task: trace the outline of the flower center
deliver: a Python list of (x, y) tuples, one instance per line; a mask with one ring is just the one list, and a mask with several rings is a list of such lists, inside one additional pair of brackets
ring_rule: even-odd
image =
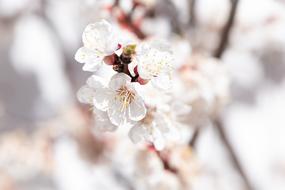
[(154, 51), (150, 51), (146, 56), (145, 54), (145, 60), (143, 61), (142, 68), (148, 73), (152, 76), (156, 76), (158, 75), (164, 70), (166, 71), (171, 70), (170, 60), (170, 56), (167, 54), (161, 53), (155, 50), (152, 50)]
[(135, 97), (135, 93), (127, 88), (126, 86), (123, 86), (117, 90), (116, 99), (118, 99), (121, 103), (121, 111), (124, 111), (131, 103), (134, 99)]

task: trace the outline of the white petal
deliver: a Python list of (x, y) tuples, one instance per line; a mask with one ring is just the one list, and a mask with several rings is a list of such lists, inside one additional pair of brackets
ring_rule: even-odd
[(93, 72), (98, 70), (103, 64), (103, 58), (105, 58), (101, 55), (98, 55), (97, 52), (95, 52), (87, 58), (85, 62), (85, 64), (83, 68), (84, 71), (89, 71)]
[(99, 88), (103, 88), (107, 87), (106, 82), (103, 80), (105, 79), (96, 75), (92, 75), (92, 76), (88, 78), (86, 83), (87, 83), (88, 86), (95, 89)]
[(171, 106), (171, 108), (174, 110), (178, 110), (175, 113), (176, 116), (183, 116), (190, 113), (192, 109), (192, 107), (181, 101), (174, 101)]
[(108, 109), (110, 99), (113, 97), (113, 93), (107, 88), (97, 88), (95, 93), (94, 95), (93, 102), (95, 107), (100, 110), (105, 111)]
[(171, 53), (172, 51), (171, 52), (171, 48), (170, 44), (165, 41), (161, 39), (154, 39), (156, 40), (151, 40), (149, 43), (149, 45), (153, 48), (155, 48), (160, 51)]
[(156, 149), (160, 151), (161, 150), (165, 147), (165, 140), (163, 136), (159, 130), (155, 127), (153, 127), (152, 134), (152, 141)]
[(74, 58), (76, 58), (74, 59), (80, 63), (85, 63), (85, 62), (87, 58), (90, 54), (89, 54), (90, 52), (86, 50), (88, 49), (84, 47), (80, 47), (82, 48), (78, 49), (76, 53)]
[(170, 77), (170, 75), (162, 73), (163, 74), (161, 74), (158, 76), (152, 79), (152, 82), (154, 86), (162, 90), (166, 90), (170, 89), (172, 85), (172, 81)]
[(170, 127), (172, 127), (170, 121), (169, 117), (164, 113), (160, 112), (159, 112), (155, 114), (155, 128), (159, 130), (161, 134), (162, 133), (168, 133), (170, 131)]
[(156, 138), (153, 143), (156, 150), (160, 151), (164, 149), (165, 145), (165, 140), (162, 138)]
[(82, 47), (76, 52), (75, 56), (75, 60), (76, 60), (80, 63), (85, 63), (83, 67), (84, 72), (85, 71), (89, 71), (93, 72), (99, 69), (103, 62), (103, 58), (98, 52), (94, 51), (92, 51), (84, 47)]
[(143, 101), (141, 97), (136, 96), (134, 100), (134, 102), (133, 100), (129, 106), (129, 116), (131, 120), (138, 121), (144, 118), (146, 114), (146, 108)]
[(137, 67), (137, 72), (138, 70), (139, 76), (143, 79), (148, 80), (152, 78), (153, 76), (151, 72), (150, 72), (146, 69), (145, 68), (145, 63), (142, 61), (138, 60), (139, 63)]
[(128, 135), (129, 135), (129, 137), (134, 144), (135, 142), (135, 144), (140, 142), (146, 139), (143, 137), (146, 135), (146, 131), (145, 128), (139, 125), (135, 125), (135, 126), (131, 128)]
[(93, 104), (93, 98), (95, 93), (94, 89), (90, 88), (90, 87), (86, 85), (82, 87), (78, 90), (77, 95), (78, 100), (82, 103), (91, 104)]
[(123, 73), (118, 73), (116, 74), (112, 77), (110, 81), (109, 86), (112, 90), (116, 90), (121, 87), (125, 85), (129, 82), (131, 82), (131, 78), (127, 75)]
[(138, 46), (138, 50), (135, 58), (134, 61), (136, 61), (138, 65), (138, 72), (141, 78), (146, 79), (150, 79), (161, 74), (162, 73), (167, 73), (171, 71), (172, 69), (173, 60), (173, 56), (168, 47), (163, 45), (163, 44), (156, 43), (154, 42), (153, 44), (149, 43), (145, 43), (144, 45)]
[(87, 64), (86, 62), (82, 68), (83, 72), (84, 71), (94, 72), (98, 70), (102, 64), (101, 63), (103, 62), (88, 62)]
[(131, 75), (131, 76), (135, 77), (136, 75), (134, 71), (134, 69), (137, 65), (136, 61), (132, 61), (129, 65), (128, 63), (128, 69)]
[(84, 44), (84, 46), (89, 48), (92, 49), (95, 47), (97, 48), (95, 49), (101, 50), (105, 48), (106, 44), (105, 45), (105, 40), (109, 33), (111, 32), (112, 28), (110, 24), (107, 21), (103, 20), (102, 21), (94, 23), (87, 25), (84, 31), (82, 36), (82, 40)]
[(96, 109), (94, 110), (95, 118), (95, 129), (102, 132), (109, 131), (113, 131), (117, 129), (117, 126), (113, 125), (110, 121), (108, 117), (107, 112), (104, 112)]
[(109, 118), (111, 122), (112, 123), (117, 126), (122, 126), (126, 125), (128, 117), (127, 115), (127, 111), (126, 109), (124, 110), (121, 109), (121, 103), (115, 99), (109, 103), (109, 106), (107, 111)]
[(173, 122), (173, 125), (169, 128), (169, 132), (165, 134), (164, 133), (165, 138), (172, 141), (179, 142), (179, 141), (182, 142), (182, 136), (181, 131), (177, 129), (177, 126), (179, 126), (179, 123), (177, 123)]
[(118, 41), (111, 25), (107, 21), (103, 20), (102, 21), (91, 24), (88, 25), (85, 29), (83, 33), (82, 40), (84, 44), (84, 46), (90, 49), (99, 51), (100, 52), (105, 55), (108, 55), (112, 53), (116, 50), (118, 43)]

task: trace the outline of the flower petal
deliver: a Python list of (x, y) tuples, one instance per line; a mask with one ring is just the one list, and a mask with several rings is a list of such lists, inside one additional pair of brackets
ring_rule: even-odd
[(109, 33), (111, 32), (112, 28), (110, 24), (107, 21), (103, 20), (102, 21), (94, 23), (87, 25), (84, 31), (82, 36), (82, 40), (84, 44), (84, 46), (89, 48), (93, 50), (94, 46), (99, 50), (103, 50), (105, 48), (106, 44), (105, 40)]
[(170, 44), (165, 41), (166, 40), (159, 39), (155, 39), (150, 41), (149, 40), (149, 44), (151, 47), (163, 52), (165, 52), (172, 53)]
[(85, 62), (87, 58), (90, 54), (89, 53), (91, 52), (87, 51), (88, 49), (84, 47), (82, 47), (78, 49), (76, 53), (74, 58), (76, 58), (74, 59), (80, 63), (85, 63)]
[(176, 116), (184, 116), (190, 113), (192, 109), (193, 108), (189, 105), (181, 101), (174, 101), (171, 106), (171, 108), (174, 110), (178, 110), (175, 113)]
[(89, 104), (93, 104), (93, 99), (95, 92), (95, 90), (86, 85), (83, 86), (78, 90), (77, 95), (78, 100), (82, 103)]
[(116, 39), (116, 35), (110, 23), (105, 20), (102, 20), (102, 21), (91, 24), (88, 25), (85, 29), (82, 36), (82, 40), (84, 44), (84, 46), (90, 49), (99, 51), (100, 52), (104, 55), (109, 55), (113, 53), (117, 48), (118, 44), (118, 40)]
[(164, 133), (168, 133), (169, 132), (171, 127), (172, 127), (170, 122), (170, 118), (164, 113), (158, 111), (155, 115), (155, 128), (159, 130), (160, 132), (164, 134)]
[(102, 62), (88, 62), (87, 64), (86, 62), (82, 68), (83, 71), (95, 72), (96, 71), (99, 69), (101, 64), (100, 63)]
[(169, 74), (165, 74), (163, 73), (154, 78), (152, 80), (153, 85), (158, 88), (162, 90), (166, 90), (170, 89), (172, 85), (172, 81)]
[(144, 118), (146, 114), (146, 108), (143, 101), (141, 97), (137, 97), (139, 96), (137, 95), (134, 100), (133, 100), (129, 106), (128, 111), (129, 109), (129, 116), (131, 120), (138, 121)]
[(102, 132), (111, 131), (115, 131), (117, 128), (117, 126), (113, 125), (110, 121), (108, 117), (108, 116), (107, 112), (99, 111), (101, 110), (94, 109), (93, 113), (95, 114), (95, 129)]
[(126, 82), (131, 82), (131, 78), (127, 75), (123, 73), (118, 73), (114, 75), (111, 79), (109, 83), (109, 87), (113, 90), (116, 90), (123, 86), (124, 86), (128, 83)]
[(128, 134), (130, 139), (131, 139), (132, 142), (136, 144), (137, 143), (141, 142), (141, 141), (145, 140), (144, 136), (145, 136), (147, 132), (146, 132), (145, 128), (139, 125), (135, 125), (135, 126), (131, 128)]
[(164, 138), (158, 129), (156, 129), (154, 125), (147, 126), (137, 124), (139, 125), (135, 125), (129, 132), (129, 137), (134, 144), (139, 143), (143, 141), (146, 141), (154, 144), (155, 148), (158, 150), (162, 150), (165, 146), (165, 142)]
[(153, 127), (152, 125), (152, 129), (150, 141), (153, 143), (155, 148), (160, 151), (161, 150), (165, 147), (165, 139), (163, 135), (159, 129), (154, 125)]
[(94, 93), (93, 103), (96, 108), (102, 111), (106, 111), (108, 109), (109, 103), (110, 100), (113, 94), (112, 93), (108, 88), (97, 88), (95, 94)]
[(95, 89), (99, 88), (103, 88), (107, 87), (106, 83), (103, 78), (96, 75), (93, 75), (87, 79), (87, 82), (86, 82), (88, 86)]
[(165, 142), (164, 138), (160, 137), (159, 138), (155, 138), (153, 142), (155, 149), (159, 151), (163, 150), (165, 146)]
[(132, 61), (129, 65), (128, 63), (128, 71), (130, 72), (131, 76), (135, 77), (136, 75), (134, 70), (137, 65), (136, 61)]
[(75, 60), (79, 62), (80, 63), (85, 63), (83, 67), (84, 72), (85, 71), (89, 71), (93, 72), (99, 69), (103, 62), (103, 58), (98, 52), (94, 51), (92, 51), (84, 47), (82, 47), (76, 52), (75, 56)]
[(108, 115), (111, 122), (113, 124), (117, 126), (122, 126), (126, 125), (127, 121), (126, 120), (128, 119), (127, 115), (127, 111), (126, 109), (122, 110), (121, 107), (121, 103), (115, 99), (109, 103), (109, 106), (107, 110)]

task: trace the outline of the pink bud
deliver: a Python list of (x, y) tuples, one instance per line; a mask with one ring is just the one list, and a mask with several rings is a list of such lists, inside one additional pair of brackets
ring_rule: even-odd
[(104, 60), (104, 62), (108, 65), (114, 65), (116, 60), (115, 54), (111, 54), (113, 55), (105, 56), (103, 60)]

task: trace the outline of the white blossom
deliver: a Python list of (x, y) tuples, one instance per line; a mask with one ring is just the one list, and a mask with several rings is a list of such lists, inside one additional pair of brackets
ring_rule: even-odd
[(84, 63), (83, 70), (86, 71), (90, 71), (92, 72), (98, 70), (99, 68), (103, 63), (103, 59), (107, 56), (112, 54), (117, 50), (118, 46), (118, 41), (119, 41), (115, 32), (111, 25), (107, 21), (103, 20), (102, 21), (91, 24), (88, 25), (85, 29), (82, 36), (83, 46), (77, 51), (75, 55), (75, 59), (80, 63)]
[(131, 78), (127, 75), (123, 73), (116, 73), (111, 79), (108, 86), (103, 79), (95, 75), (91, 76), (87, 81), (87, 86), (82, 87), (79, 91), (79, 99), (84, 103), (92, 103), (96, 109), (106, 112), (112, 124), (117, 126), (128, 125), (126, 124), (132, 125), (136, 121), (143, 119), (146, 113), (146, 109), (143, 101), (141, 97), (137, 93), (133, 83), (131, 83)]
[(134, 172), (134, 183), (136, 186), (138, 190), (179, 190), (183, 189), (180, 182), (178, 176), (173, 173), (166, 170), (165, 169), (159, 157), (157, 157), (156, 153), (151, 151), (145, 150), (141, 150), (143, 151), (138, 151), (134, 161), (135, 161)]
[(171, 51), (169, 46), (165, 43), (161, 41), (155, 40), (156, 41), (146, 42), (138, 45), (136, 51), (136, 55), (133, 61), (129, 66), (130, 73), (134, 76), (135, 74), (135, 69), (136, 67), (140, 78), (147, 80), (151, 80), (155, 86), (162, 89), (166, 89), (170, 88), (171, 84), (171, 73), (173, 69), (172, 65), (174, 59)]
[(171, 141), (172, 140), (174, 141), (179, 139), (180, 135), (178, 131), (177, 125), (176, 118), (170, 115), (168, 115), (174, 111), (175, 110), (170, 110), (170, 112), (164, 112), (160, 110), (158, 110), (154, 108), (149, 108), (146, 115), (144, 119), (137, 123), (129, 132), (129, 136), (133, 143), (137, 143), (145, 141), (148, 142), (152, 143), (157, 150), (161, 150), (164, 149), (167, 140)]
[(94, 127), (96, 131), (106, 132), (107, 131), (114, 131), (116, 130), (118, 126), (115, 125), (111, 123), (111, 122), (108, 116), (107, 112), (101, 111), (97, 109), (94, 109), (93, 112), (95, 116), (95, 123)]
[[(229, 99), (229, 85), (230, 81), (228, 77), (227, 71), (224, 64), (215, 58), (207, 57), (200, 55), (193, 55), (190, 59), (188, 64), (184, 65), (176, 75), (173, 75), (173, 83), (175, 83), (172, 90), (175, 95), (175, 97), (180, 99), (188, 104), (192, 106), (192, 110), (188, 118), (190, 123), (193, 125), (199, 126), (207, 124), (213, 116), (217, 115), (224, 107), (227, 103)], [(187, 96), (183, 95), (187, 94)]]
[[(130, 44), (126, 43), (118, 43), (116, 36), (111, 25), (104, 20), (94, 24), (88, 25), (83, 34), (83, 40), (84, 46), (78, 50), (75, 57), (78, 61), (85, 64), (83, 70), (95, 71), (100, 67), (105, 68), (102, 64), (104, 60), (112, 69), (118, 73), (114, 74), (110, 80), (105, 76), (100, 77), (96, 75), (91, 76), (83, 87), (78, 91), (78, 99), (83, 103), (91, 104), (95, 115), (96, 129), (100, 131), (111, 131), (116, 130), (118, 126), (134, 126), (129, 132), (129, 136), (134, 143), (144, 140), (153, 143), (156, 148), (160, 150), (165, 146), (165, 140), (173, 136), (177, 137), (176, 120), (169, 105), (170, 96), (164, 91), (160, 89), (169, 89), (171, 82), (172, 67), (174, 58), (169, 46), (165, 42), (156, 40), (142, 42), (142, 43), (135, 42)], [(130, 59), (130, 63), (125, 61)], [(116, 52), (116, 55), (110, 56)], [(120, 50), (117, 49), (120, 45)], [(149, 80), (151, 83), (147, 84)]]

